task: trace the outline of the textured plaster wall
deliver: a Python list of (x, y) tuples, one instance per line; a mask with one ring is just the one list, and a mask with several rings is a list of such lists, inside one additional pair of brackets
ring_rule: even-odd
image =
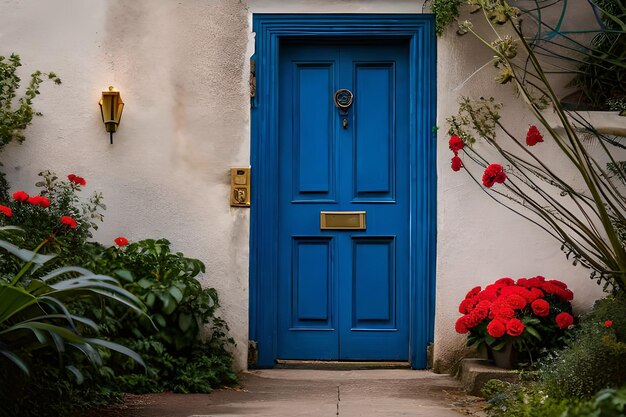
[[(218, 288), (221, 299), (221, 313), (228, 323), (237, 342), (237, 367), (245, 367), (247, 352), (248, 314), (248, 266), (249, 210), (229, 208), (229, 166), (249, 165), (249, 107), (247, 70), (248, 14), (245, 4), (237, 1), (191, 1), (107, 0), (10, 1), (2, 0), (0, 4), (0, 54), (18, 51), (24, 63), (23, 76), (35, 69), (54, 70), (63, 80), (62, 86), (44, 85), (36, 105), (44, 114), (27, 130), (27, 142), (9, 147), (1, 156), (12, 185), (31, 192), (39, 170), (50, 169), (62, 174), (73, 172), (87, 178), (86, 194), (101, 189), (108, 207), (104, 223), (95, 237), (108, 244), (119, 234), (134, 240), (150, 237), (166, 237), (172, 241), (174, 249), (203, 260), (208, 268), (202, 283)], [(119, 89), (126, 104), (120, 128), (111, 147), (101, 119), (97, 103), (101, 91), (111, 84)]]
[[(423, 4), (415, 0), (290, 0), (206, 0), (169, 1), (163, 0), (59, 0), (51, 2), (32, 0), (0, 0), (0, 55), (18, 51), (24, 61), (23, 76), (35, 69), (57, 72), (63, 80), (62, 86), (44, 85), (35, 106), (45, 114), (28, 129), (24, 145), (11, 145), (0, 156), (13, 187), (32, 191), (39, 171), (50, 168), (60, 174), (73, 172), (87, 178), (86, 194), (98, 189), (104, 193), (108, 211), (95, 239), (108, 244), (119, 234), (135, 240), (147, 237), (168, 237), (176, 250), (203, 260), (208, 267), (203, 282), (219, 289), (223, 314), (237, 342), (236, 361), (238, 368), (245, 368), (248, 333), (248, 268), (249, 210), (229, 208), (229, 166), (249, 165), (248, 59), (255, 49), (250, 25), (252, 13), (421, 13)], [(438, 125), (442, 127), (438, 140), (438, 239), (435, 361), (439, 370), (451, 365), (464, 340), (452, 330), (458, 303), (468, 289), (506, 275), (514, 277), (540, 274), (566, 280), (578, 295), (576, 306), (585, 309), (599, 293), (581, 270), (568, 266), (557, 244), (545, 238), (541, 231), (491, 202), (463, 173), (454, 173), (448, 168), (451, 156), (444, 133), (445, 116), (455, 111), (459, 95), (485, 95), (495, 88), (490, 65), (468, 81), (468, 76), (487, 62), (491, 56), (468, 37), (460, 38), (451, 31), (438, 40)], [(96, 105), (101, 91), (111, 84), (119, 89), (126, 104), (122, 123), (111, 147)], [(532, 121), (517, 103), (506, 108), (505, 115), (511, 129), (525, 130)], [(508, 87), (496, 89), (501, 98), (512, 100)]]

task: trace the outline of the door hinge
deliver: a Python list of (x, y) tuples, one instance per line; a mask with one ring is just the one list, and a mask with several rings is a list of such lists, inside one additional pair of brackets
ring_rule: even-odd
[(250, 62), (250, 78), (249, 82), (250, 88), (250, 97), (252, 98), (256, 97), (256, 61), (251, 59)]

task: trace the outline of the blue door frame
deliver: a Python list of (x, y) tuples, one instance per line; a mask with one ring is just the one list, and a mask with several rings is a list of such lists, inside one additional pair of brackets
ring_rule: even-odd
[(250, 259), (250, 339), (258, 342), (258, 367), (274, 367), (277, 356), (277, 330), (278, 326), (277, 291), (278, 245), (278, 77), (280, 40), (287, 37), (330, 38), (336, 37), (381, 38), (403, 38), (409, 40), (410, 104), (410, 251), (411, 255), (409, 284), (410, 300), (409, 356), (411, 368), (426, 368), (426, 347), (433, 339), (436, 244), (436, 138), (433, 128), (436, 123), (436, 50), (433, 15), (377, 15), (371, 14), (338, 15), (332, 14), (255, 14), (253, 18), (253, 30), (256, 34), (256, 47), (255, 51), (257, 90), (252, 102), (251, 123), (251, 163), (252, 169)]

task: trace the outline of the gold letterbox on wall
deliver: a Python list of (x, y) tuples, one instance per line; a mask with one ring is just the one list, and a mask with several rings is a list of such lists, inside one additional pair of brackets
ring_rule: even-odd
[(230, 205), (234, 207), (250, 207), (250, 167), (233, 167), (231, 170), (231, 182)]

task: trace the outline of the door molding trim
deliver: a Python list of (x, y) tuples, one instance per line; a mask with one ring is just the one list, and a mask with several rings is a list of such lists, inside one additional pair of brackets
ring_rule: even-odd
[(277, 349), (278, 192), (278, 94), (279, 42), (282, 37), (338, 37), (403, 38), (409, 40), (410, 105), (410, 253), (409, 312), (410, 318), (409, 341), (409, 355), (411, 368), (426, 368), (426, 346), (433, 341), (435, 301), (436, 233), (436, 135), (433, 128), (436, 124), (436, 43), (433, 14), (253, 14), (253, 30), (256, 35), (255, 53), (257, 89), (251, 103), (251, 161), (252, 171), (249, 294), (249, 339), (258, 342), (258, 367), (274, 367)]

